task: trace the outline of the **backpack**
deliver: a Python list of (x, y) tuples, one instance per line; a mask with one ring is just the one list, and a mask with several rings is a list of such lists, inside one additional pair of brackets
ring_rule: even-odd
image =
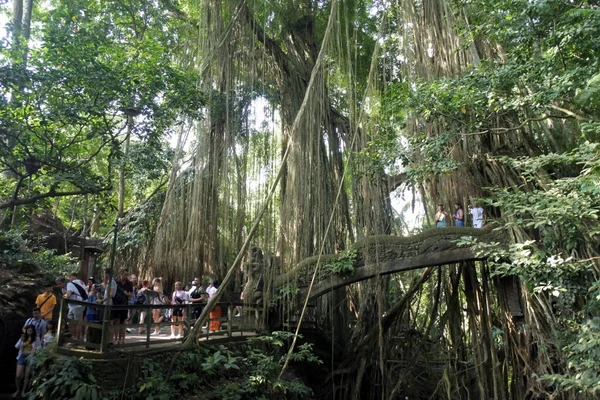
[(72, 282), (71, 282), (77, 289), (79, 295), (82, 299), (82, 301), (84, 301), (88, 299), (88, 295), (85, 289), (80, 286), (79, 284)]
[(117, 286), (114, 297), (113, 298), (113, 305), (126, 305), (128, 301), (127, 297), (124, 292), (122, 288), (117, 284)]
[(134, 304), (137, 305), (142, 305), (146, 303), (147, 297), (143, 292), (141, 293), (139, 293), (135, 300)]

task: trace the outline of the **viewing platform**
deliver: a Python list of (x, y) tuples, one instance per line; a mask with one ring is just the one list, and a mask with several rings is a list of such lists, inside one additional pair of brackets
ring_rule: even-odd
[[(193, 314), (199, 315), (207, 304), (143, 305), (107, 305), (67, 299), (62, 299), (60, 303), (56, 342), (58, 354), (103, 359), (119, 356), (124, 353), (152, 353), (180, 347), (187, 336), (194, 331), (195, 318)], [(222, 317), (214, 319), (207, 318), (203, 326), (199, 342), (226, 343), (246, 340), (250, 337), (255, 336), (262, 330), (261, 312), (257, 309), (241, 302), (223, 302), (218, 304), (221, 309)], [(69, 304), (77, 304), (98, 310), (99, 321), (81, 321), (67, 320)], [(113, 311), (126, 311), (132, 323), (123, 326), (132, 332), (125, 332), (124, 343), (113, 343), (113, 332), (123, 325), (113, 325), (110, 316)], [(173, 315), (175, 309), (183, 309), (183, 322), (171, 320), (155, 323), (152, 319), (152, 311)], [(171, 336), (171, 326), (183, 325), (183, 336), (175, 338)], [(73, 329), (68, 329), (76, 325), (85, 330), (81, 339), (75, 339), (72, 334)], [(215, 327), (214, 321), (220, 322), (220, 329), (209, 329)], [(145, 312), (144, 322), (137, 320)], [(158, 334), (154, 334), (156, 327), (159, 327)]]

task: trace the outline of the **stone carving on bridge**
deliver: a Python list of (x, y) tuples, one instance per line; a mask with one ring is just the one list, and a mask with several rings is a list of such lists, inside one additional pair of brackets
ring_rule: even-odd
[[(494, 242), (502, 244), (506, 243), (506, 235), (495, 225), (491, 224), (482, 229), (455, 227), (431, 229), (410, 237), (389, 236), (383, 235), (369, 237), (355, 244), (355, 257), (353, 261), (353, 268), (345, 273), (333, 273), (331, 266), (340, 262), (340, 255), (322, 255), (320, 262), (320, 269), (310, 296), (314, 297), (338, 287), (342, 286), (378, 275), (382, 275), (407, 270), (454, 263), (465, 260), (476, 260), (482, 258), (474, 253), (469, 246), (459, 247), (456, 243), (459, 239), (470, 236), (481, 242), (490, 243)], [(278, 276), (275, 281), (275, 289), (291, 284), (295, 284), (301, 291), (309, 286), (318, 258), (314, 256), (302, 261), (288, 273)]]
[(263, 294), (264, 280), (263, 276), (265, 268), (265, 260), (264, 255), (261, 249), (257, 247), (252, 247), (248, 252), (246, 260), (243, 265), (243, 270), (248, 279), (248, 280), (244, 288), (244, 300), (250, 303), (255, 304), (259, 307), (263, 305)]

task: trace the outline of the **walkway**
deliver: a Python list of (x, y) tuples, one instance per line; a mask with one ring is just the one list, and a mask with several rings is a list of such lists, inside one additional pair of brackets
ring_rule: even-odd
[[(184, 336), (189, 331), (193, 331), (194, 320), (186, 319), (182, 322), (162, 322), (155, 324), (149, 317), (145, 317), (145, 323), (126, 325), (132, 332), (125, 334), (125, 344), (112, 344), (110, 321), (105, 322), (69, 321), (70, 326), (79, 325), (88, 329), (88, 334), (86, 340), (75, 340), (68, 332), (66, 316), (67, 303), (76, 303), (95, 308), (103, 315), (105, 308), (109, 308), (108, 312), (119, 310), (127, 310), (133, 313), (146, 312), (149, 316), (153, 310), (167, 310), (181, 307), (181, 305), (162, 305), (158, 306), (144, 305), (107, 306), (63, 299), (59, 316), (59, 329), (57, 339), (57, 350), (60, 354), (81, 356), (87, 358), (109, 358), (124, 353), (145, 353), (177, 348), (184, 341), (183, 337), (177, 338), (171, 337), (171, 326), (184, 324)], [(218, 343), (240, 341), (256, 335), (261, 328), (259, 316), (257, 311), (241, 303), (219, 303), (223, 317), (218, 319), (221, 323), (221, 329), (210, 333), (204, 327), (199, 341), (205, 342)], [(192, 305), (185, 305), (185, 315), (192, 315)], [(157, 325), (160, 330), (160, 335), (151, 334)], [(242, 307), (243, 313), (236, 317), (238, 305)], [(210, 326), (210, 318), (204, 326)], [(138, 329), (142, 329), (144, 333), (138, 333)], [(92, 330), (96, 330), (95, 334), (91, 334)]]

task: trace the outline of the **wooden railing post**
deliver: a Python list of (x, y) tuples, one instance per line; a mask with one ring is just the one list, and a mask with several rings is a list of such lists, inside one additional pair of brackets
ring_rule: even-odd
[(232, 336), (232, 322), (233, 324), (232, 315), (232, 307), (231, 303), (229, 303), (227, 309), (227, 335), (230, 339)]
[(103, 314), (104, 314), (102, 322), (102, 331), (100, 351), (102, 353), (108, 352), (108, 346), (110, 337), (111, 309), (112, 307), (109, 305), (104, 305), (105, 309)]
[(257, 333), (260, 332), (260, 328), (259, 313), (258, 307), (256, 307), (255, 310), (255, 330)]
[[(146, 348), (149, 348), (150, 342), (150, 338), (153, 319), (152, 311), (152, 307), (148, 306), (145, 317), (147, 322), (146, 323)], [(141, 322), (144, 323), (144, 321)]]
[(59, 307), (58, 329), (57, 336), (57, 346), (60, 347), (63, 345), (64, 341), (64, 331), (66, 324), (64, 313), (64, 302), (66, 302), (67, 301), (62, 298), (60, 298)]

